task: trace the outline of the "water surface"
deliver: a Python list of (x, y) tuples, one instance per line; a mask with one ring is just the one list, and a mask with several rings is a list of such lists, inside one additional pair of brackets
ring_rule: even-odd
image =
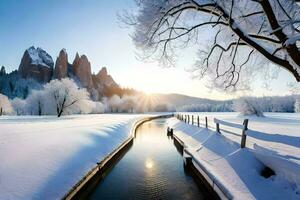
[(132, 147), (103, 180), (98, 185), (89, 198), (92, 199), (181, 199), (204, 199), (204, 198), (200, 189), (189, 174), (185, 172), (183, 165), (182, 157), (176, 149), (171, 138), (166, 136), (166, 131), (165, 118), (151, 121), (145, 123), (138, 128), (134, 142)]

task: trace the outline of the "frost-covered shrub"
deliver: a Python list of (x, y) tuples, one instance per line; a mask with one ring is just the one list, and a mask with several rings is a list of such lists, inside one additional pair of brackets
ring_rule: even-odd
[(37, 115), (52, 114), (46, 109), (52, 104), (49, 104), (49, 100), (47, 95), (45, 91), (43, 90), (31, 90), (29, 95), (26, 99), (26, 102), (25, 109), (27, 113), (28, 114), (33, 115)]
[(104, 113), (105, 109), (105, 106), (100, 102), (92, 102), (93, 104), (92, 112), (90, 113), (97, 114)]
[(121, 104), (121, 98), (117, 95), (113, 95), (108, 101), (108, 107), (110, 108), (110, 112), (119, 112)]
[(11, 114), (13, 111), (13, 107), (12, 107), (10, 102), (7, 96), (6, 96), (2, 94), (0, 94), (0, 116), (4, 114), (4, 115), (9, 114)]
[(123, 96), (121, 100), (121, 106), (122, 112), (127, 112), (131, 113), (135, 112), (136, 98), (133, 96), (129, 96), (125, 95), (127, 96)]
[(106, 109), (107, 111), (112, 112), (134, 113), (153, 112), (151, 111), (158, 112), (163, 112), (171, 110), (171, 109), (175, 110), (174, 108), (165, 103), (157, 102), (150, 99), (149, 99), (143, 95), (135, 96), (137, 95), (124, 95), (121, 99), (118, 95), (114, 95), (106, 101), (108, 109)]
[(176, 111), (183, 112), (232, 112), (232, 102), (230, 101), (224, 101), (226, 102), (210, 103), (194, 104), (190, 104), (182, 106), (176, 108)]
[(11, 99), (11, 104), (13, 108), (16, 115), (23, 115), (27, 114), (26, 105), (26, 100), (18, 98), (17, 96), (16, 99), (15, 97), (12, 101)]
[(262, 110), (262, 106), (261, 108), (260, 103), (257, 98), (253, 97), (243, 97), (234, 101), (233, 106), (233, 107), (236, 112), (240, 112), (243, 115), (249, 115), (264, 116)]
[(300, 99), (297, 99), (295, 102), (294, 106), (294, 110), (296, 113), (300, 113)]
[(85, 114), (90, 114), (88, 113), (97, 114), (104, 113), (104, 105), (100, 102), (98, 102), (90, 100), (82, 100), (80, 104), (80, 110), (76, 113)]

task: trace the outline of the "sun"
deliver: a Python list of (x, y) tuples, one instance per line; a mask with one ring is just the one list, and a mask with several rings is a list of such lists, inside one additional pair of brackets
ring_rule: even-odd
[(145, 92), (141, 93), (141, 94), (137, 96), (138, 102), (138, 108), (139, 110), (143, 110), (147, 112), (152, 111), (155, 107), (155, 106), (159, 104), (159, 102), (157, 98), (157, 95), (150, 93), (146, 93)]

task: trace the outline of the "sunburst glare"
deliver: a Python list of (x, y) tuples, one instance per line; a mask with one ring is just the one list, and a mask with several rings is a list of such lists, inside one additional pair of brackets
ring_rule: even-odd
[(154, 107), (159, 104), (159, 102), (157, 96), (155, 94), (147, 93), (144, 92), (140, 95), (139, 95), (137, 99), (138, 99), (138, 110), (150, 111), (153, 110)]

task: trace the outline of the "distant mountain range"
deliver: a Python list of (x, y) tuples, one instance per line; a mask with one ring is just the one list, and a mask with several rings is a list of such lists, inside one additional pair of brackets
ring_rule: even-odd
[(71, 78), (77, 82), (79, 86), (87, 88), (94, 100), (100, 100), (103, 95), (107, 93), (111, 95), (112, 91), (116, 91), (120, 93), (121, 88), (108, 73), (106, 68), (104, 67), (96, 74), (91, 74), (91, 65), (86, 55), (80, 55), (77, 53), (71, 65), (68, 59), (68, 55), (65, 49), (61, 50), (54, 64), (52, 57), (47, 52), (41, 48), (30, 47), (26, 49), (21, 60), (18, 70), (12, 72), (7, 74), (3, 65), (0, 72), (0, 92), (10, 97), (10, 98), (19, 97), (25, 98), (27, 96), (29, 89), (39, 89), (44, 84), (53, 79), (60, 79), (68, 77)]

